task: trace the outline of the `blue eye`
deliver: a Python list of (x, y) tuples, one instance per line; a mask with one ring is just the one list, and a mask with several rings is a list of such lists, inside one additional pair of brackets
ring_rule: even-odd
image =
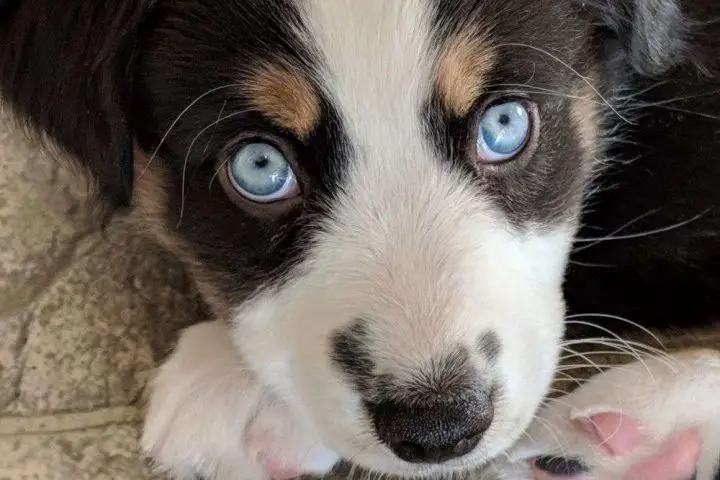
[(504, 103), (496, 104), (485, 110), (480, 119), (476, 144), (477, 152), (482, 161), (489, 163), (499, 162), (513, 158), (522, 150), (530, 137), (531, 125), (530, 113), (523, 103), (516, 101), (509, 101)]
[(228, 162), (229, 177), (235, 189), (243, 196), (253, 201), (261, 203), (269, 203), (293, 196), (298, 188), (296, 176), (285, 155), (272, 145), (258, 142), (245, 144)]

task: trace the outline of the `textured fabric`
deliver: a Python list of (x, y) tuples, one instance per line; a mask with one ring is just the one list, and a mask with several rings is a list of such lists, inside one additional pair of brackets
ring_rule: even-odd
[[(111, 224), (103, 235), (95, 228), (85, 197), (86, 182), (62, 162), (41, 153), (0, 114), (0, 480), (85, 480), (143, 480), (151, 478), (150, 470), (140, 454), (137, 443), (142, 415), (140, 401), (144, 386), (156, 362), (172, 347), (179, 329), (199, 318), (201, 312), (183, 269), (171, 257), (154, 248), (146, 239), (133, 235), (121, 223)], [(697, 345), (720, 345), (716, 332), (692, 332), (673, 336), (668, 346)], [(599, 365), (633, 358), (620, 355), (592, 356)], [(571, 373), (578, 377), (593, 375), (597, 370), (590, 368)], [(574, 385), (565, 378), (558, 378), (558, 389)], [(349, 478), (344, 471), (335, 478)], [(580, 364), (580, 357), (568, 361)]]
[(42, 154), (4, 118), (0, 116), (0, 479), (144, 479), (151, 475), (139, 452), (137, 440), (140, 428), (140, 396), (155, 363), (172, 345), (179, 329), (199, 318), (198, 304), (181, 267), (143, 238), (132, 235), (122, 223), (111, 224), (104, 233), (99, 232), (85, 201), (86, 182), (63, 163)]

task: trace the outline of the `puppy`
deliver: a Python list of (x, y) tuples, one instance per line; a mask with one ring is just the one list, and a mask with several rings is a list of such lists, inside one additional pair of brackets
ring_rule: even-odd
[[(237, 471), (232, 454), (243, 431), (237, 431), (267, 390), (332, 453), (380, 473), (411, 476), (449, 473), (487, 463), (510, 447), (527, 427), (547, 391), (558, 359), (564, 327), (563, 279), (586, 197), (606, 159), (607, 139), (617, 121), (626, 122), (621, 94), (636, 74), (654, 78), (695, 65), (693, 12), (675, 0), (576, 1), (572, 0), (394, 0), (115, 0), (111, 5), (93, 0), (20, 0), (0, 13), (0, 90), (27, 128), (73, 156), (87, 169), (96, 188), (101, 219), (122, 215), (185, 259), (218, 320), (227, 323), (237, 355), (247, 367), (232, 374), (197, 364), (212, 359), (190, 347), (174, 357), (174, 365), (195, 365), (207, 378), (186, 378), (172, 366), (161, 370), (151, 397), (145, 446), (166, 469), (179, 475)], [(200, 418), (194, 397), (203, 383), (228, 385), (202, 397), (208, 407)]]

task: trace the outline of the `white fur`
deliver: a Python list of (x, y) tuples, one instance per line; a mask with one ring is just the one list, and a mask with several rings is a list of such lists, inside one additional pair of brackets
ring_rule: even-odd
[[(341, 455), (378, 472), (409, 474), (446, 472), (483, 463), (504, 451), (521, 435), (546, 392), (557, 361), (564, 314), (561, 284), (575, 225), (531, 225), (521, 231), (512, 227), (498, 208), (433, 149), (422, 120), (422, 109), (433, 83), (435, 59), (428, 7), (423, 1), (366, 0), (298, 0), (307, 31), (306, 42), (315, 48), (322, 61), (316, 78), (339, 113), (349, 140), (348, 165), (341, 191), (331, 204), (331, 213), (309, 247), (306, 260), (280, 288), (266, 290), (234, 310), (233, 340), (262, 385), (266, 385), (288, 405), (301, 429)], [(404, 463), (376, 441), (358, 393), (332, 362), (329, 349), (331, 336), (360, 317), (369, 319), (372, 353), (379, 374), (391, 373), (403, 379), (434, 357), (465, 345), (473, 352), (478, 336), (493, 331), (502, 344), (497, 366), (492, 368), (479, 354), (474, 356), (476, 368), (488, 383), (495, 381), (501, 387), (493, 423), (476, 450), (464, 458), (431, 467)], [(210, 377), (191, 377), (172, 362), (183, 363), (177, 356), (164, 366), (154, 390), (145, 445), (161, 459), (193, 454), (187, 463), (221, 465), (228, 472), (244, 461), (227, 456), (238, 447), (238, 430), (252, 401), (245, 396), (252, 377), (245, 370), (233, 371), (213, 346), (205, 353), (185, 352), (198, 369), (200, 361), (222, 363), (225, 370), (201, 369)], [(214, 384), (221, 374), (228, 384), (218, 392), (208, 390), (205, 380)]]
[(144, 450), (151, 455), (158, 469), (167, 472), (174, 479), (195, 479), (197, 475), (216, 480), (269, 480), (270, 476), (259, 460), (260, 455), (273, 458), (275, 462), (296, 466), (305, 472), (325, 473), (339, 460), (307, 432), (301, 430), (287, 414), (287, 408), (257, 383), (230, 340), (230, 334), (226, 325), (217, 321), (196, 325), (183, 332), (174, 353), (160, 368), (151, 385), (151, 394), (144, 431), (141, 443)]
[[(220, 480), (259, 480), (271, 478), (257, 460), (259, 452), (309, 473), (327, 473), (338, 457), (322, 446), (310, 430), (305, 430), (285, 405), (259, 387), (247, 373), (242, 359), (229, 341), (229, 332), (223, 323), (213, 322), (191, 327), (183, 335), (175, 353), (161, 369), (154, 383), (155, 401), (151, 403), (149, 418), (142, 444), (176, 478), (192, 478), (195, 472)], [(496, 480), (531, 480), (532, 476), (526, 460), (542, 455), (576, 457), (592, 469), (591, 477), (608, 480), (618, 478), (630, 467), (655, 452), (672, 433), (691, 427), (698, 427), (703, 440), (697, 479), (713, 479), (720, 450), (720, 423), (716, 401), (720, 393), (720, 353), (708, 351), (689, 351), (662, 358), (648, 358), (633, 364), (620, 366), (598, 375), (573, 393), (552, 401), (540, 411), (522, 439), (504, 458), (490, 466), (481, 477)], [(645, 447), (624, 459), (610, 458), (570, 424), (572, 419), (607, 411), (620, 411), (639, 421), (648, 440)]]
[[(550, 403), (541, 410), (524, 437), (510, 453), (509, 458), (514, 462), (540, 455), (562, 456), (580, 459), (592, 469), (592, 477), (600, 479), (620, 479), (629, 468), (655, 452), (673, 433), (693, 427), (698, 429), (703, 441), (697, 475), (698, 480), (709, 480), (714, 477), (720, 452), (720, 408), (717, 403), (720, 396), (720, 352), (705, 350), (695, 350), (659, 358), (647, 358), (629, 365), (620, 366), (598, 375), (574, 392)], [(647, 446), (624, 458), (609, 457), (598, 445), (593, 443), (572, 424), (573, 419), (604, 412), (621, 412), (640, 422), (647, 440)]]
[[(460, 174), (452, 171), (433, 149), (422, 120), (422, 109), (432, 87), (434, 58), (427, 7), (424, 2), (313, 0), (299, 2), (312, 44), (316, 47), (324, 65), (316, 75), (341, 117), (349, 138), (349, 169), (321, 233), (314, 238), (306, 259), (291, 281), (278, 290), (267, 291), (236, 309), (234, 339), (263, 383), (276, 390), (300, 418), (304, 418), (330, 448), (360, 464), (384, 473), (413, 473), (448, 470), (485, 461), (507, 448), (522, 432), (545, 393), (555, 366), (563, 324), (562, 277), (574, 228), (568, 225), (515, 231), (499, 210)], [(331, 335), (360, 317), (370, 319), (372, 353), (378, 372), (407, 377), (432, 358), (463, 344), (474, 350), (474, 342), (483, 332), (496, 332), (502, 345), (497, 372), (490, 369), (481, 358), (476, 358), (477, 368), (489, 382), (497, 378), (503, 393), (496, 405), (494, 422), (474, 454), (433, 468), (403, 463), (375, 439), (356, 391), (331, 362), (328, 349)]]

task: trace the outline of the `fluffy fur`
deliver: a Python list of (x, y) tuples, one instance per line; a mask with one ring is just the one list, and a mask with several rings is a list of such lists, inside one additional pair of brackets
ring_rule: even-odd
[[(23, 123), (71, 153), (88, 169), (106, 215), (123, 215), (186, 260), (216, 316), (230, 326), (234, 349), (203, 350), (195, 336), (161, 369), (151, 396), (145, 444), (161, 466), (177, 474), (229, 475), (240, 467), (231, 455), (264, 392), (287, 407), (306, 433), (333, 453), (379, 472), (411, 475), (448, 472), (487, 463), (512, 445), (526, 428), (547, 391), (557, 362), (564, 325), (566, 292), (573, 312), (585, 310), (601, 297), (594, 271), (572, 271), (564, 293), (565, 272), (589, 189), (609, 149), (604, 137), (619, 130), (643, 138), (616, 119), (636, 118), (607, 99), (624, 87), (636, 91), (644, 78), (688, 78), (709, 89), (713, 84), (692, 72), (712, 73), (718, 35), (710, 35), (713, 23), (697, 22), (720, 14), (709, 0), (681, 3), (671, 0), (606, 2), (559, 0), (474, 1), (226, 0), (117, 0), (112, 7), (92, 0), (23, 0), (0, 11), (0, 89)], [(413, 463), (400, 458), (378, 424), (378, 410), (387, 405), (441, 412), (481, 407), (486, 421), (471, 452), (445, 462)], [(227, 164), (244, 143), (257, 139), (275, 144), (296, 171), (298, 195), (272, 204), (257, 204), (239, 194), (228, 179)], [(475, 151), (479, 118), (488, 106), (503, 98), (522, 100), (532, 114), (532, 134), (521, 154), (507, 164), (485, 165)], [(672, 242), (660, 253), (666, 278), (687, 262)], [(719, 217), (707, 215), (697, 238), (716, 235)], [(601, 227), (611, 227), (623, 209), (609, 201)], [(698, 297), (708, 297), (718, 289), (714, 266)], [(637, 303), (613, 296), (602, 307), (638, 307)], [(649, 270), (640, 287), (648, 291), (658, 282), (657, 270)], [(442, 419), (440, 431), (455, 443), (455, 425)], [(415, 421), (413, 434), (428, 435), (434, 424)], [(667, 125), (660, 122), (648, 129), (656, 135)], [(710, 299), (696, 307), (709, 312)], [(693, 165), (708, 159), (698, 152)]]
[[(650, 455), (655, 454), (663, 442), (680, 430), (696, 428), (702, 439), (702, 449), (697, 463), (696, 480), (711, 480), (720, 475), (720, 426), (718, 422), (715, 399), (720, 391), (720, 354), (716, 351), (702, 351), (698, 350), (651, 358), (644, 358), (628, 365), (617, 367), (598, 375), (589, 382), (570, 394), (550, 402), (538, 412), (537, 418), (528, 430), (526, 435), (509, 454), (509, 460), (516, 461), (541, 456), (551, 456), (571, 458), (582, 463), (593, 477), (601, 480), (622, 478), (629, 468)], [(619, 413), (641, 424), (643, 438), (630, 454), (619, 457), (608, 454), (602, 446), (602, 441), (587, 433), (581, 423), (608, 412)]]

